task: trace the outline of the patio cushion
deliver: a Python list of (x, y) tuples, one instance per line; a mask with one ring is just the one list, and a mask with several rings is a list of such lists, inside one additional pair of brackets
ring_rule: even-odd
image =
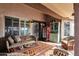
[(21, 42), (21, 38), (19, 36), (15, 36), (15, 39), (17, 43), (20, 42)]
[(14, 40), (10, 37), (8, 37), (8, 41), (10, 45), (13, 45), (14, 44)]

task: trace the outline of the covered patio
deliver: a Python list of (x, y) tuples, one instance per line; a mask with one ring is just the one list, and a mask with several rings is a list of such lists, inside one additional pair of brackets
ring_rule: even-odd
[[(0, 4), (0, 35), (1, 39), (0, 43), (1, 41), (0, 47), (1, 45), (0, 51), (4, 53), (8, 53), (6, 52), (13, 53), (18, 51), (19, 52), (25, 53), (22, 55), (29, 55), (29, 54), (33, 56), (34, 55), (40, 55), (40, 54), (45, 56), (46, 55), (52, 56), (51, 52), (49, 55), (50, 50), (49, 52), (49, 50), (53, 49), (53, 47), (60, 49), (59, 50), (55, 50), (59, 52), (59, 51), (63, 51), (63, 49), (65, 53), (61, 52), (60, 53), (60, 55), (67, 55), (67, 57), (69, 52), (72, 56), (73, 54), (74, 56), (74, 41), (79, 39), (74, 38), (75, 34), (74, 35), (74, 24), (75, 24), (75, 27), (79, 28), (77, 27), (78, 25), (77, 16), (78, 13), (76, 8), (78, 8), (77, 4), (67, 3), (66, 4), (64, 3), (61, 4), (57, 3), (34, 3), (36, 4), (30, 3), (24, 3), (20, 4)], [(79, 55), (78, 54), (78, 52), (75, 52), (75, 55)], [(77, 47), (78, 43), (77, 44), (76, 42), (75, 47)], [(42, 53), (42, 51), (44, 48), (45, 50)], [(38, 45), (36, 48), (35, 45), (38, 44)], [(75, 22), (74, 21), (76, 22), (77, 20), (77, 22), (77, 23), (73, 23)], [(78, 48), (75, 49), (77, 51)], [(28, 48), (29, 46), (30, 48), (30, 49)], [(75, 9), (74, 7), (75, 4)], [(68, 53), (65, 52), (67, 51)], [(74, 17), (75, 15), (75, 19)], [(78, 31), (77, 29), (76, 31)], [(59, 55), (58, 53), (57, 55)], [(77, 37), (77, 34), (76, 35)], [(30, 51), (32, 52), (29, 52)]]

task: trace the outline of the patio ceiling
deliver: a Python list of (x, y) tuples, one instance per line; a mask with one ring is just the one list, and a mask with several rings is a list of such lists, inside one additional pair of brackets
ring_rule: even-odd
[(73, 12), (74, 14), (73, 5), (72, 3), (42, 3), (42, 5), (46, 6), (48, 8), (61, 16), (66, 18), (73, 19), (74, 19), (74, 16), (72, 16)]
[(27, 5), (41, 12), (41, 13), (49, 15), (54, 17), (58, 19), (62, 19), (63, 17), (60, 15), (56, 13), (42, 4), (40, 3), (25, 3), (25, 5)]

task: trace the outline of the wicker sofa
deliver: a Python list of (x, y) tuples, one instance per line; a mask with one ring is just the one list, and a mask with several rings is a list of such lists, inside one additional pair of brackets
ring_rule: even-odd
[(28, 36), (26, 36), (26, 39), (22, 39), (25, 37), (21, 37), (17, 36), (18, 37), (10, 36), (0, 38), (0, 53), (4, 54), (2, 53), (8, 53), (15, 52), (22, 49), (29, 47), (30, 47), (36, 44), (36, 38), (32, 35)]
[[(34, 45), (35, 43), (36, 45), (36, 38), (34, 36), (30, 35), (31, 36), (26, 36), (26, 39), (22, 39), (22, 37), (15, 37), (14, 40), (20, 40), (14, 43), (10, 44), (9, 40), (6, 41), (6, 45), (7, 45), (8, 52), (18, 52), (16, 51), (21, 50), (27, 47), (30, 47)], [(9, 38), (8, 37), (8, 39), (9, 39)], [(10, 39), (11, 39), (11, 38), (10, 37)]]

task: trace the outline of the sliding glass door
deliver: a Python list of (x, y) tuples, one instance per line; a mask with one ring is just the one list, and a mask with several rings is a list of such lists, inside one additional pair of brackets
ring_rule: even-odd
[(34, 22), (33, 23), (33, 35), (39, 39), (41, 41), (45, 41), (46, 39), (46, 23), (37, 21), (36, 21)]

